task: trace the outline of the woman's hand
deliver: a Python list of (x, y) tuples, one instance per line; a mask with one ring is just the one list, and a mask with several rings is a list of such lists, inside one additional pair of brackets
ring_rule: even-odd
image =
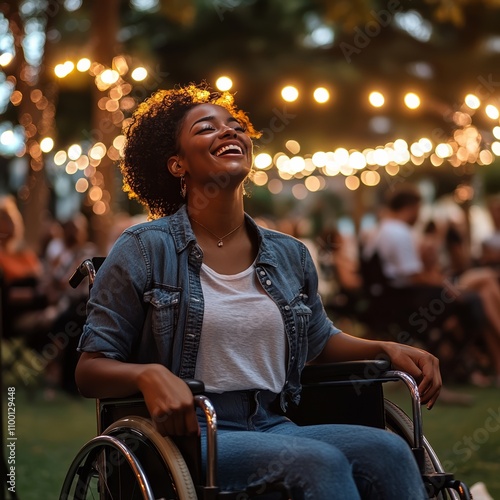
[(384, 351), (388, 356), (394, 368), (408, 373), (417, 381), (422, 405), (426, 404), (428, 409), (432, 408), (438, 397), (441, 389), (442, 383), (438, 359), (430, 353), (423, 350), (406, 345), (392, 342), (383, 342), (382, 345)]
[(406, 372), (415, 378), (417, 382), (422, 403), (427, 405), (428, 409), (432, 408), (438, 397), (442, 384), (438, 359), (429, 352), (403, 344), (387, 341), (379, 341), (360, 338), (341, 332), (331, 336), (320, 355), (315, 359), (313, 363), (328, 363), (342, 361), (380, 359), (381, 355), (388, 357), (394, 368)]
[(137, 377), (137, 384), (144, 397), (148, 409), (157, 430), (163, 435), (199, 435), (199, 428), (194, 403), (194, 398), (190, 389), (185, 382), (160, 364), (146, 364)]
[(80, 358), (75, 372), (77, 384), (82, 395), (86, 397), (99, 398), (122, 398), (136, 394), (140, 391), (143, 395), (147, 408), (158, 431), (163, 435), (198, 435), (199, 429), (194, 404), (194, 398), (190, 389), (185, 382), (160, 364), (146, 364), (128, 363), (106, 357), (100, 352), (83, 352)]

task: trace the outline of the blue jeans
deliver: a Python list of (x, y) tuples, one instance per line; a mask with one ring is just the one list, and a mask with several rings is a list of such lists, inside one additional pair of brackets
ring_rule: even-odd
[[(400, 437), (386, 430), (356, 425), (333, 424), (306, 426), (297, 426), (277, 410), (276, 395), (266, 391), (238, 391), (219, 394), (207, 394), (217, 412), (218, 474), (218, 484), (221, 488), (231, 490), (243, 490), (250, 486), (259, 487), (263, 490), (272, 483), (283, 483), (292, 493), (293, 499), (326, 500), (340, 498), (344, 500), (364, 499), (377, 500), (420, 500), (428, 498), (417, 464), (407, 443)], [(202, 432), (202, 455), (204, 461), (206, 452), (205, 443), (206, 425), (203, 414), (198, 410), (199, 421)]]

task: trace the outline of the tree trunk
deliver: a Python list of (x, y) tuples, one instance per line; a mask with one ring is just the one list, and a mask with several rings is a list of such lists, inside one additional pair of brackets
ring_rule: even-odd
[[(119, 27), (120, 0), (108, 0), (104, 1), (94, 0), (92, 4), (92, 11), (91, 15), (92, 25), (91, 45), (93, 52), (93, 60), (107, 68), (111, 68), (113, 59), (118, 53), (117, 34)], [(116, 166), (113, 161), (106, 155), (101, 160), (98, 170), (102, 175), (102, 187), (104, 194), (103, 200), (106, 205), (106, 212), (97, 214), (92, 211), (91, 216), (91, 224), (92, 236), (101, 253), (106, 251), (109, 233), (112, 222), (113, 208), (112, 204), (116, 196), (115, 176)], [(109, 111), (99, 109), (98, 102), (105, 94), (93, 85), (92, 94), (92, 136), (98, 142), (102, 142), (108, 149), (112, 144), (113, 140), (119, 132), (119, 127), (112, 122)]]

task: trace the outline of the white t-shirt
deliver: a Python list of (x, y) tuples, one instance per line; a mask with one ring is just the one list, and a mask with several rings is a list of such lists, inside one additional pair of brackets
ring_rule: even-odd
[(262, 389), (278, 393), (283, 389), (286, 376), (286, 355), (287, 345), (283, 319), (278, 307), (262, 288), (256, 276), (254, 266), (240, 273), (233, 275), (221, 275), (204, 264), (201, 269), (200, 276), (205, 304), (200, 344), (196, 363), (195, 378), (203, 381), (208, 392), (221, 392), (239, 390)]
[(423, 270), (423, 264), (419, 255), (416, 237), (412, 230), (411, 226), (402, 221), (394, 219), (385, 219), (381, 223), (371, 242), (365, 247), (365, 256), (370, 256), (377, 250), (381, 261), (385, 276), (390, 280), (393, 286), (400, 287), (406, 286), (410, 283), (409, 276), (419, 273)]

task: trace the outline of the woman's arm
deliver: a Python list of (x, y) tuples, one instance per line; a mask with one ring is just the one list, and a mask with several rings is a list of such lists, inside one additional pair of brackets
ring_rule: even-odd
[(378, 359), (383, 356), (389, 359), (393, 367), (408, 373), (414, 377), (418, 384), (422, 403), (427, 405), (428, 409), (432, 408), (438, 397), (442, 383), (438, 358), (423, 350), (399, 343), (364, 339), (349, 335), (342, 332), (331, 337), (318, 357), (314, 359), (314, 363), (322, 363), (371, 359)]
[(192, 392), (184, 381), (175, 375), (162, 365), (158, 364), (137, 364), (124, 362), (108, 358), (99, 353), (84, 352), (80, 358), (76, 370), (76, 381), (81, 393), (86, 397), (101, 398), (111, 398), (126, 397), (142, 392), (146, 405), (158, 431), (163, 435), (181, 435), (198, 434), (199, 430)]

